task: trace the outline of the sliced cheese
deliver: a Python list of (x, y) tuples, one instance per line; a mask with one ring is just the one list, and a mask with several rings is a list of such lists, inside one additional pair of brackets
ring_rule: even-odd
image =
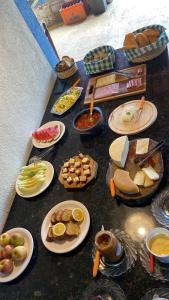
[(122, 192), (126, 194), (134, 194), (139, 193), (139, 189), (137, 185), (132, 181), (129, 175), (129, 172), (120, 169), (116, 169), (115, 173), (114, 174), (114, 183), (117, 188)]
[(150, 179), (146, 174), (145, 176), (144, 187), (147, 188), (147, 187), (151, 187), (154, 183), (154, 181)]
[(142, 171), (152, 180), (158, 180), (159, 178), (159, 174), (150, 166), (149, 166), (145, 168), (142, 168)]
[(122, 136), (113, 141), (109, 148), (109, 154), (111, 158), (117, 166), (123, 168), (125, 165), (129, 149), (129, 141), (127, 136)]
[(136, 147), (136, 154), (146, 154), (148, 152), (149, 146), (149, 138), (144, 138), (146, 139), (141, 139), (137, 140)]
[(134, 183), (139, 186), (143, 186), (144, 184), (145, 179), (145, 175), (143, 171), (138, 171), (135, 176), (134, 179)]

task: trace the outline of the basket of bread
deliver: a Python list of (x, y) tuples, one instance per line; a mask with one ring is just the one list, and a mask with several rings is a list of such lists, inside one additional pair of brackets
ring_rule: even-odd
[(60, 79), (66, 79), (72, 76), (76, 73), (78, 69), (76, 64), (73, 58), (71, 58), (67, 56), (63, 56), (61, 61), (56, 65), (56, 70), (57, 74)]
[(115, 52), (113, 48), (111, 46), (105, 45), (106, 46), (101, 46), (92, 50), (88, 52), (84, 58), (83, 63), (84, 61), (84, 67), (86, 71), (87, 74), (95, 74), (106, 71), (106, 70), (110, 70), (114, 68), (115, 56)]
[(151, 26), (143, 27), (131, 33), (126, 34), (123, 45), (124, 52), (128, 60), (134, 63), (138, 63), (145, 62), (154, 58), (160, 55), (165, 49), (167, 45), (168, 41), (168, 37), (163, 26), (159, 25), (149, 25)]

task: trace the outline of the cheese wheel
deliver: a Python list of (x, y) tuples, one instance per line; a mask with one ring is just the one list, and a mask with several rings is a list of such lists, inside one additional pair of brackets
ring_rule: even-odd
[(134, 194), (139, 193), (139, 189), (137, 185), (133, 182), (129, 175), (129, 172), (120, 169), (116, 169), (115, 173), (114, 174), (114, 178), (113, 178), (115, 186), (122, 192), (126, 194)]
[(123, 168), (125, 165), (129, 149), (129, 144), (128, 137), (126, 136), (122, 136), (113, 141), (109, 148), (109, 154), (111, 158), (117, 166)]

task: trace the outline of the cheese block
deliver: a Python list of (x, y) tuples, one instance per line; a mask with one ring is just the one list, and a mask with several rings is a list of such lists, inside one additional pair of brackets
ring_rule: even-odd
[(146, 174), (145, 176), (144, 187), (147, 188), (147, 187), (151, 187), (154, 183), (154, 181), (150, 179)]
[(148, 152), (149, 144), (149, 138), (146, 138), (142, 139), (138, 139), (136, 143), (136, 153), (137, 155), (142, 154), (146, 154)]
[(139, 186), (143, 186), (144, 184), (145, 179), (145, 175), (143, 171), (138, 171), (135, 176), (134, 179), (134, 183)]
[(96, 88), (108, 85), (116, 82), (116, 76), (115, 74), (111, 74), (111, 75), (101, 77), (97, 79), (96, 84)]
[(109, 154), (111, 158), (118, 167), (124, 168), (126, 161), (129, 149), (129, 141), (127, 136), (122, 136), (113, 141), (109, 148)]
[(143, 172), (150, 178), (148, 179), (154, 180), (158, 180), (159, 178), (159, 174), (150, 166), (149, 166), (145, 168), (142, 168)]
[(137, 185), (133, 182), (129, 175), (129, 172), (120, 169), (116, 169), (116, 171), (114, 173), (114, 178), (113, 178), (115, 186), (122, 192), (126, 194), (134, 194), (139, 193), (139, 189)]

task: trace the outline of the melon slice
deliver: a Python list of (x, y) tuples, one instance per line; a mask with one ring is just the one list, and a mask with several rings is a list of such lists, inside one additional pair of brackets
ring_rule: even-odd
[(50, 127), (35, 131), (36, 132), (32, 133), (32, 137), (39, 141), (40, 142), (50, 142), (54, 140), (58, 137), (60, 133), (60, 129), (59, 126), (53, 126), (55, 127)]
[(114, 182), (116, 187), (122, 192), (126, 194), (135, 194), (139, 193), (139, 189), (137, 185), (133, 182), (129, 175), (129, 172), (120, 169), (116, 169), (115, 173), (114, 174)]

